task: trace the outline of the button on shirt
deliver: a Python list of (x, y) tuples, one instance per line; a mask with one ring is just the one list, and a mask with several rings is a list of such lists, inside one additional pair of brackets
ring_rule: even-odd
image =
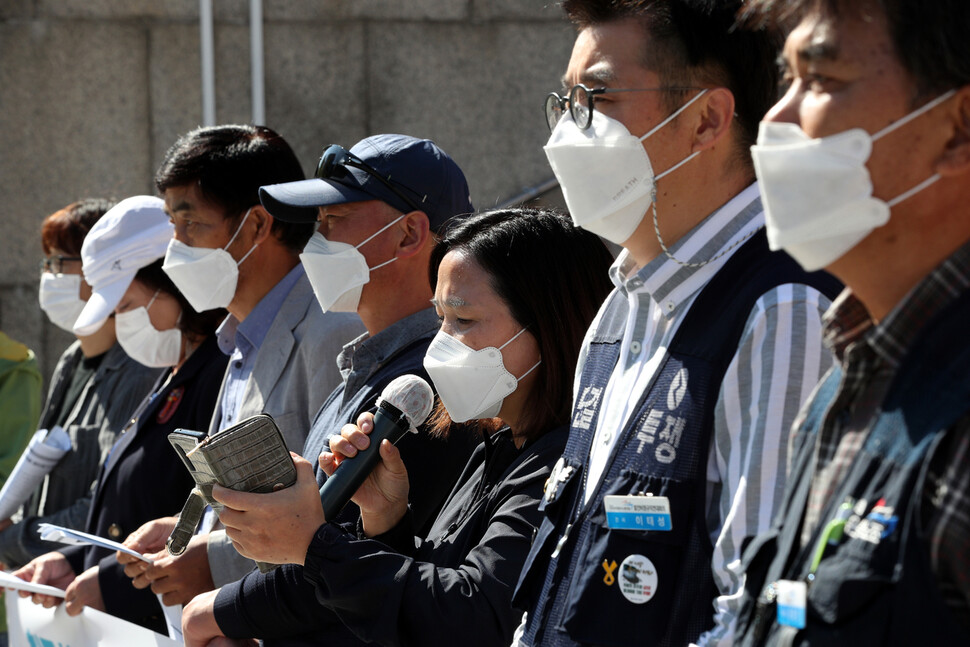
[[(698, 638), (700, 646), (729, 646), (733, 640), (734, 622), (743, 589), (740, 558), (744, 541), (767, 529), (783, 495), (787, 457), (787, 436), (797, 412), (833, 360), (821, 342), (821, 319), (830, 302), (822, 293), (803, 285), (785, 284), (765, 293), (756, 303), (746, 323), (739, 346), (723, 377), (714, 414), (714, 428), (707, 466), (707, 524), (713, 545), (712, 573), (720, 594), (714, 601), (715, 627)], [(589, 460), (585, 492), (587, 501), (602, 477), (617, 439), (664, 363), (668, 347), (698, 294), (742, 243), (765, 223), (756, 183), (744, 190), (670, 247), (672, 255), (685, 262), (697, 263), (719, 257), (700, 267), (686, 267), (661, 254), (641, 269), (624, 249), (610, 270), (611, 281), (629, 301), (629, 313), (616, 366), (605, 391)], [(584, 354), (578, 363), (576, 384), (583, 370)], [(590, 330), (595, 332), (599, 315)]]
[(273, 321), (295, 284), (304, 273), (303, 264), (298, 264), (269, 291), (241, 323), (232, 314), (224, 320), (217, 330), (218, 344), (223, 353), (230, 357), (221, 404), (221, 419), (218, 427), (220, 431), (238, 423), (238, 415), (244, 399), (246, 384), (253, 370), (259, 349)]

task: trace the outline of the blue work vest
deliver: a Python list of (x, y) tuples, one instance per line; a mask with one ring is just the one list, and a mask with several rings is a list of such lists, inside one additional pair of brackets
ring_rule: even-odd
[[(713, 548), (706, 522), (706, 469), (716, 403), (724, 373), (734, 355), (755, 302), (769, 290), (786, 283), (806, 283), (833, 297), (842, 286), (825, 273), (807, 274), (785, 254), (770, 252), (762, 231), (741, 247), (701, 291), (671, 342), (669, 352), (651, 387), (638, 397), (637, 406), (619, 435), (601, 480), (585, 504), (586, 465), (600, 413), (602, 397), (618, 359), (629, 306), (624, 294), (613, 292), (590, 344), (573, 410), (569, 440), (559, 467), (554, 472), (540, 506), (545, 515), (521, 575), (514, 602), (529, 611), (523, 643), (559, 647), (578, 645), (675, 645), (683, 647), (714, 625), (712, 601), (717, 594), (710, 567)], [(609, 529), (604, 504), (606, 495), (642, 495), (668, 498), (670, 510), (669, 528), (633, 530)]]
[[(970, 321), (970, 292), (965, 293), (925, 327), (907, 353), (852, 465), (821, 513), (820, 523), (804, 548), (800, 541), (815, 460), (818, 431), (827, 417), (843, 413), (829, 410), (843, 375), (836, 366), (820, 386), (793, 438), (797, 452), (784, 506), (771, 531), (753, 541), (743, 558), (747, 574), (744, 602), (738, 622), (738, 645), (970, 645), (970, 633), (958, 624), (944, 602), (929, 559), (929, 545), (920, 531), (924, 488), (936, 486), (927, 482), (928, 463), (953, 424), (970, 415), (970, 346), (966, 342)], [(776, 596), (780, 579), (807, 583), (806, 627), (801, 630), (777, 622)]]

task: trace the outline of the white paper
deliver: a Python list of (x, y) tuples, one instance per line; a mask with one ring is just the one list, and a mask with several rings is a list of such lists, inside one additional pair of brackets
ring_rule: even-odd
[(156, 594), (165, 619), (169, 637), (181, 643), (184, 642), (181, 626), (182, 622), (182, 615), (183, 605), (166, 606), (162, 601), (163, 594)]
[(44, 645), (59, 645), (74, 647), (180, 647), (181, 643), (142, 627), (90, 608), (84, 608), (79, 616), (68, 616), (63, 604), (50, 609), (33, 604), (30, 600), (8, 595), (6, 601), (9, 641), (10, 647), (36, 647)]
[(120, 551), (153, 565), (153, 560), (140, 553), (129, 548), (118, 542), (79, 531), (47, 523), (42, 523), (37, 527), (42, 540), (71, 545), (92, 545), (106, 548), (115, 551)]
[(10, 518), (20, 507), (71, 447), (71, 442), (67, 433), (59, 425), (50, 430), (41, 429), (36, 432), (0, 491), (0, 520)]
[(5, 571), (0, 571), (0, 587), (7, 589), (27, 591), (33, 593), (38, 593), (63, 598), (65, 594), (65, 591), (52, 586), (32, 583), (21, 579)]

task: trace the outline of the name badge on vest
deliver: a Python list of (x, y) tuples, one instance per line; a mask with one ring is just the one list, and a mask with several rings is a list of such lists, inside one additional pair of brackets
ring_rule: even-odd
[(627, 496), (615, 495), (609, 495), (604, 498), (604, 504), (607, 520), (607, 524), (610, 529), (635, 530), (672, 531), (672, 526), (669, 500), (667, 497), (647, 495), (631, 495)]
[(807, 588), (806, 582), (785, 580), (780, 580), (775, 583), (777, 606), (777, 620), (779, 624), (793, 627), (797, 629), (804, 629), (806, 625)]

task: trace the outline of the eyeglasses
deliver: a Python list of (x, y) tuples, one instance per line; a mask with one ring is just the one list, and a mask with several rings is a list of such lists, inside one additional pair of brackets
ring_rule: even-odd
[[(418, 202), (404, 194), (401, 189), (407, 190), (418, 196), (416, 191), (398, 183), (392, 184), (390, 176), (386, 178), (371, 166), (339, 145), (330, 145), (324, 151), (318, 163), (315, 174), (317, 179), (343, 178), (349, 174), (347, 167), (358, 168), (382, 183), (413, 210), (424, 211)], [(422, 196), (420, 203), (426, 202), (427, 196)]]
[(552, 131), (566, 110), (566, 103), (574, 121), (580, 129), (584, 130), (588, 129), (592, 122), (594, 107), (594, 97), (603, 94), (630, 92), (659, 91), (680, 91), (702, 89), (697, 87), (687, 86), (665, 86), (653, 88), (637, 88), (629, 89), (601, 88), (591, 89), (582, 84), (576, 84), (564, 98), (554, 91), (545, 98), (544, 111), (548, 127)]
[(75, 256), (52, 255), (51, 257), (45, 258), (40, 261), (40, 272), (48, 272), (56, 274), (62, 274), (64, 269), (64, 262), (81, 262), (83, 258)]

